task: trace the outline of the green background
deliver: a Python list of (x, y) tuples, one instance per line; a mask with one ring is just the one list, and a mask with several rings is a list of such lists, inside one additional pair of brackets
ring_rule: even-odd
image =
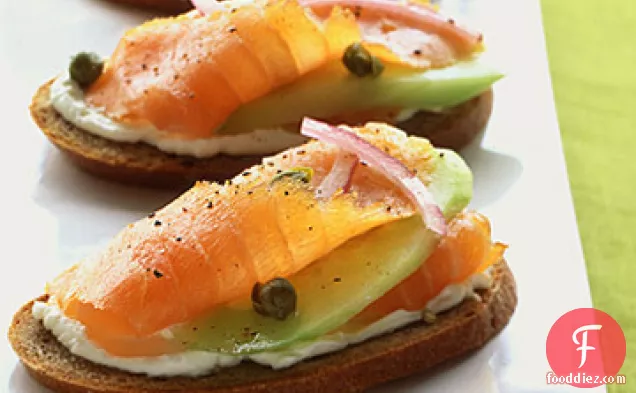
[(627, 359), (620, 373), (626, 375), (627, 385), (608, 385), (608, 392), (636, 392), (636, 253), (636, 81), (636, 0), (593, 1), (589, 0), (542, 0), (543, 19), (557, 110), (580, 233), (586, 260), (594, 306), (610, 314), (621, 324), (627, 338)]

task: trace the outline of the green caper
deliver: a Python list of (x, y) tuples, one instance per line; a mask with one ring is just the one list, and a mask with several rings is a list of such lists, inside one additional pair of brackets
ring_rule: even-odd
[(251, 297), (254, 310), (258, 313), (267, 317), (271, 317), (280, 320), (284, 320), (290, 315), (294, 313), (296, 309), (297, 298), (295, 290), (292, 284), (287, 280), (283, 278), (275, 278), (264, 284), (256, 283), (253, 288)]
[(305, 183), (309, 183), (313, 176), (313, 169), (309, 167), (296, 167), (282, 172), (276, 175), (272, 178), (271, 183), (279, 181), (283, 179), (290, 179), (295, 181), (299, 181)]
[(71, 79), (78, 83), (83, 89), (89, 86), (98, 79), (102, 72), (104, 65), (103, 61), (99, 55), (95, 53), (81, 52), (72, 58), (69, 68), (69, 72)]
[(371, 54), (368, 50), (363, 47), (361, 43), (357, 42), (350, 45), (346, 48), (342, 58), (342, 61), (346, 68), (353, 74), (359, 77), (371, 76), (376, 77), (380, 75), (384, 70), (384, 66), (379, 59)]

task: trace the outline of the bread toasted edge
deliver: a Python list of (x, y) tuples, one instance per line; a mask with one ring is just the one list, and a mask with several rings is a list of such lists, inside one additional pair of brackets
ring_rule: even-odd
[(358, 392), (382, 383), (405, 377), (427, 370), (439, 364), (467, 354), (483, 346), (506, 326), (513, 314), (517, 304), (516, 284), (506, 261), (502, 260), (492, 267), (493, 281), (490, 289), (479, 292), (480, 299), (467, 299), (459, 306), (439, 315), (434, 323), (417, 322), (391, 333), (377, 337), (335, 353), (307, 360), (287, 369), (277, 371), (249, 362), (202, 377), (194, 378), (186, 377), (152, 378), (98, 365), (70, 353), (31, 313), (32, 301), (23, 306), (15, 315), (8, 333), (10, 344), (30, 374), (43, 385), (55, 391), (69, 393), (89, 392), (104, 393), (186, 392), (201, 393), (257, 393), (274, 391), (278, 393)]
[[(191, 186), (195, 180), (207, 180), (216, 181), (232, 178), (246, 168), (260, 163), (263, 155), (251, 155), (239, 156), (219, 155), (209, 158), (197, 158), (166, 153), (144, 143), (124, 143), (112, 141), (89, 133), (66, 121), (50, 104), (49, 95), (52, 80), (40, 87), (33, 98), (30, 108), (32, 118), (49, 140), (70, 158), (72, 162), (85, 171), (106, 179), (127, 184), (166, 188), (183, 188)], [(410, 119), (396, 125), (410, 134), (429, 138), (434, 146), (451, 148), (457, 150), (471, 141), (485, 126), (491, 114), (493, 97), (492, 91), (490, 90), (465, 103), (440, 113), (419, 112)]]
[(160, 11), (171, 13), (180, 13), (185, 12), (193, 8), (193, 6), (190, 0), (108, 0), (117, 3), (122, 3), (130, 5), (137, 7), (141, 7), (154, 9)]

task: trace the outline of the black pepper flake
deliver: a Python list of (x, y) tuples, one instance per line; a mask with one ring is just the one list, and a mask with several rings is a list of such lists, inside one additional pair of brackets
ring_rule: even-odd
[(162, 222), (158, 220), (155, 220), (154, 225), (155, 226), (157, 227), (162, 225)]
[(207, 204), (207, 208), (209, 209), (213, 207), (213, 202), (209, 201)]
[(146, 268), (146, 271), (149, 272), (152, 270), (150, 268)]
[(252, 174), (248, 171), (246, 171), (242, 173), (243, 174), (241, 175), (246, 177), (251, 175)]
[(289, 191), (285, 190), (287, 191), (284, 191), (284, 195), (287, 196), (289, 195)]
[(193, 331), (197, 331), (198, 329), (196, 326), (192, 328)]
[(449, 18), (448, 21), (449, 24), (453, 25), (455, 24), (455, 20), (451, 18)]
[(253, 193), (253, 191), (248, 191), (247, 193), (248, 195), (252, 195)]
[(220, 193), (219, 189), (218, 191), (217, 189), (215, 192), (216, 195), (219, 195)]
[(235, 13), (239, 10), (236, 8), (232, 8), (230, 12), (233, 13)]
[(283, 170), (279, 169), (275, 172), (278, 174), (282, 173), (282, 171)]
[(267, 165), (271, 167), (273, 167), (275, 164), (274, 163), (270, 161), (271, 162), (267, 162)]
[(366, 161), (360, 161), (360, 164), (363, 166), (367, 167), (368, 165)]
[(186, 213), (187, 211), (188, 213), (188, 209), (186, 207), (182, 207), (182, 212)]
[(176, 237), (176, 239), (174, 239), (178, 242), (181, 242), (182, 241), (182, 237)]
[(283, 154), (282, 158), (285, 159), (289, 158), (288, 157), (288, 155), (287, 154)]
[(142, 64), (141, 66), (143, 71), (147, 70), (147, 65), (146, 64)]
[(148, 217), (149, 218), (151, 219), (155, 217), (155, 212), (153, 212), (149, 214)]
[(157, 278), (162, 278), (164, 274), (159, 271), (155, 269), (153, 271), (153, 275)]
[(390, 212), (392, 208), (391, 206), (387, 206), (386, 209), (387, 212)]
[(442, 158), (443, 158), (445, 153), (444, 152), (440, 152), (439, 157)]
[(176, 73), (173, 77), (173, 78), (176, 82), (178, 80), (180, 76), (177, 74)]
[(356, 18), (359, 18), (361, 15), (362, 11), (362, 7), (360, 6), (356, 6), (354, 9), (353, 13)]
[(309, 231), (313, 231), (313, 227), (311, 226), (309, 226), (308, 229)]
[(237, 31), (237, 28), (236, 27), (232, 27), (228, 29), (229, 33), (233, 33)]
[(422, 54), (422, 51), (419, 49), (417, 49), (413, 51), (413, 55), (418, 56)]
[(190, 98), (188, 99), (193, 99), (195, 98), (195, 94), (194, 93), (190, 93), (188, 97)]
[(337, 277), (332, 280), (335, 282), (340, 282), (342, 281), (341, 278)]
[(296, 153), (299, 155), (303, 155), (307, 152), (304, 150), (300, 150)]

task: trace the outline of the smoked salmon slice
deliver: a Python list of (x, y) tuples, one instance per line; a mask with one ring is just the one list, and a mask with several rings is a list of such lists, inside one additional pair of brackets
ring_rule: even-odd
[[(379, 226), (417, 214), (407, 197), (381, 174), (359, 163), (348, 193), (338, 192), (327, 198), (316, 197), (313, 192), (330, 171), (339, 152), (337, 146), (313, 141), (264, 160), (263, 164), (249, 169), (224, 184), (201, 182), (164, 208), (130, 225), (119, 233), (105, 249), (66, 271), (49, 284), (47, 291), (66, 316), (82, 323), (89, 339), (116, 354), (118, 349), (109, 347), (110, 341), (149, 340), (162, 329), (190, 320), (220, 305), (249, 294), (255, 283), (292, 275), (351, 239)], [(428, 142), (388, 128), (381, 133), (374, 127), (357, 129), (360, 136), (393, 155), (413, 171), (417, 171), (425, 184), (431, 181), (427, 177), (435, 151)], [(310, 185), (278, 174), (295, 167), (311, 168), (313, 174)]]
[(208, 15), (192, 12), (176, 17), (153, 20), (127, 32), (107, 62), (103, 73), (85, 93), (85, 99), (91, 106), (102, 108), (105, 114), (118, 121), (134, 126), (153, 126), (169, 137), (188, 140), (210, 138), (229, 116), (242, 105), (257, 99), (341, 57), (346, 47), (356, 42), (363, 42), (372, 53), (384, 61), (423, 69), (445, 67), (480, 50), (480, 43), (474, 34), (468, 33), (424, 6), (383, 0), (365, 1), (334, 1), (258, 0), (233, 8), (225, 7)]
[(397, 310), (416, 311), (423, 310), (432, 299), (441, 293), (444, 288), (449, 285), (462, 283), (475, 273), (482, 272), (502, 258), (507, 246), (491, 240), (491, 228), (488, 219), (482, 214), (472, 211), (463, 211), (449, 223), (447, 235), (442, 239), (436, 249), (420, 268), (400, 284), (370, 305), (356, 317), (357, 321), (373, 322)]
[[(158, 355), (183, 350), (179, 343), (161, 335), (165, 329), (194, 320), (217, 307), (250, 295), (255, 282), (266, 282), (277, 277), (290, 277), (352, 239), (375, 228), (418, 214), (408, 197), (382, 173), (357, 160), (353, 174), (347, 181), (347, 193), (340, 189), (330, 196), (320, 197), (316, 191), (333, 170), (342, 152), (336, 145), (312, 141), (263, 160), (263, 164), (248, 169), (224, 184), (201, 182), (168, 205), (123, 229), (104, 250), (87, 258), (64, 272), (47, 286), (47, 292), (65, 316), (81, 323), (87, 336), (94, 344), (115, 356)], [(420, 310), (447, 285), (462, 282), (476, 272), (482, 271), (501, 258), (506, 246), (491, 241), (490, 224), (484, 216), (473, 212), (462, 212), (451, 221), (446, 235), (441, 238), (437, 248), (415, 273), (365, 309), (354, 321), (374, 321), (398, 309)], [(408, 136), (397, 129), (373, 123), (354, 130), (358, 136), (398, 160), (425, 185), (430, 183), (435, 159), (439, 154), (426, 140)], [(302, 180), (285, 174), (298, 168), (312, 173), (311, 179)]]

